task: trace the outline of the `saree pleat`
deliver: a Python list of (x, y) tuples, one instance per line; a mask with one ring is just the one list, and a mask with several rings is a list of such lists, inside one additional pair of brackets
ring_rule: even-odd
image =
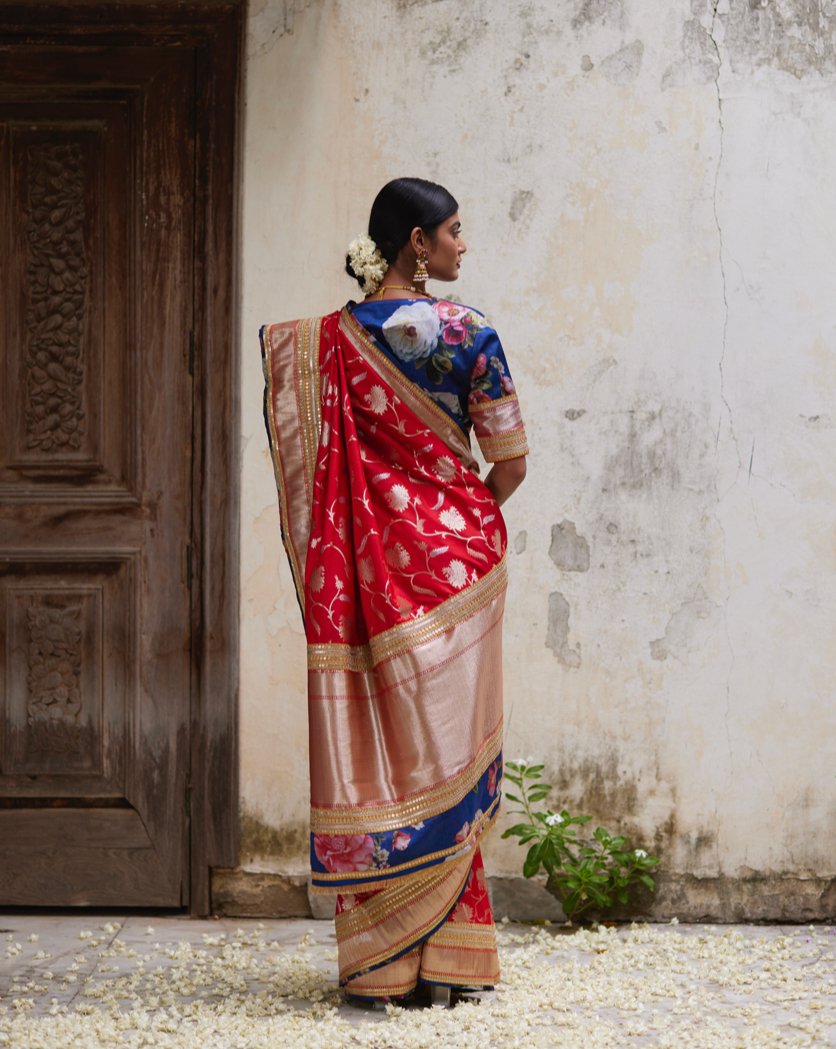
[(506, 583), (504, 523), (492, 495), (478, 478), (466, 434), (383, 354), (348, 310), (322, 318), (264, 327), (261, 333), (266, 385), (265, 412), (278, 489), (282, 531), (302, 612), (308, 645), (312, 884), (315, 891), (339, 892), (336, 919), (341, 981), (350, 992), (374, 997), (405, 995), (420, 979), (463, 986), (490, 986), (498, 976), (493, 924), (478, 844), (496, 816), (500, 797), (502, 713), (501, 628)]

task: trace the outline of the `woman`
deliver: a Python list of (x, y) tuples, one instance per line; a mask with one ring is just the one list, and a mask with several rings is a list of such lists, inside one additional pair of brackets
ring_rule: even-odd
[[(506, 582), (506, 533), (499, 507), (525, 477), (526, 436), (500, 340), (480, 312), (426, 293), (426, 280), (455, 281), (465, 252), (456, 201), (444, 188), (420, 179), (397, 179), (380, 190), (371, 211), (368, 234), (350, 245), (346, 268), (360, 283), (366, 298), (326, 317), (267, 326), (261, 332), (266, 387), (265, 412), (279, 492), (282, 532), (305, 625), (308, 646), (312, 881), (316, 891), (337, 892), (336, 920), (341, 984), (350, 998), (376, 1001), (406, 998), (426, 984), (433, 1002), (449, 1005), (451, 988), (493, 987), (499, 975), (493, 922), (478, 843), (497, 815), (500, 792), (502, 715), (501, 624)], [(483, 483), (470, 449), (471, 429), (492, 467)]]

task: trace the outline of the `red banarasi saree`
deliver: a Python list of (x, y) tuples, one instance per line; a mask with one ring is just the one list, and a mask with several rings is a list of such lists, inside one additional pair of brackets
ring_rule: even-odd
[[(278, 487), (282, 533), (303, 615), (307, 643), (311, 797), (311, 865), (314, 890), (337, 892), (336, 921), (341, 985), (351, 994), (370, 997), (405, 996), (419, 981), (466, 987), (492, 987), (499, 975), (493, 921), (478, 844), (497, 814), (500, 794), (502, 726), (501, 629), (506, 582), (506, 530), (495, 500), (476, 473), (467, 431), (403, 373), (347, 308), (325, 317), (266, 326), (261, 332), (266, 387), (265, 412)], [(476, 406), (472, 422), (488, 458), (510, 458), (528, 451), (515, 394)]]

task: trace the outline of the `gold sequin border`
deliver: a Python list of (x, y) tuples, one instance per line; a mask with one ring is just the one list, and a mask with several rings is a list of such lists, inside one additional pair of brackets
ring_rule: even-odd
[(312, 503), (313, 482), (318, 444), (320, 439), (321, 421), (319, 348), (321, 333), (322, 317), (300, 319), (297, 330), (296, 382), (301, 438), (304, 454), (308, 504)]
[[(311, 833), (333, 835), (382, 832), (408, 827), (444, 812), (460, 802), (478, 783), (487, 769), (498, 756), (501, 750), (503, 725), (502, 720), (483, 742), (469, 766), (456, 776), (413, 797), (391, 803), (332, 807), (311, 807)], [(325, 879), (329, 875), (317, 875)]]
[(439, 948), (479, 950), (491, 950), (496, 948), (496, 934), (494, 925), (478, 925), (470, 923), (463, 923), (453, 920), (441, 927), (431, 938), (432, 945)]
[(309, 645), (307, 649), (308, 669), (315, 671), (345, 671), (362, 672), (371, 670), (385, 661), (412, 650), (433, 640), (453, 627), (471, 618), (499, 595), (507, 585), (507, 558), (504, 554), (502, 559), (479, 580), (463, 591), (454, 595), (426, 614), (389, 628), (370, 640), (369, 645), (355, 646), (335, 644)]
[(522, 456), (529, 454), (529, 447), (525, 429), (520, 429), (496, 435), (483, 435), (478, 437), (479, 445), (484, 456), (487, 461), (495, 462)]

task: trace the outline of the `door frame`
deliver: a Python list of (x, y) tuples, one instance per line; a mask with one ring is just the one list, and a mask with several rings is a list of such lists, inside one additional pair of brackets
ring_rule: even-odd
[(166, 46), (195, 48), (196, 181), (195, 186), (193, 367), (194, 387), (192, 530), (190, 542), (191, 622), (190, 767), (185, 800), (189, 822), (189, 912), (197, 917), (211, 912), (210, 868), (237, 866), (239, 846), (238, 689), (239, 667), (239, 510), (238, 213), (239, 105), (245, 0), (180, 0), (170, 7), (155, 0), (132, 0), (117, 4), (91, 0), (30, 0), (26, 3), (0, 0), (0, 46)]

